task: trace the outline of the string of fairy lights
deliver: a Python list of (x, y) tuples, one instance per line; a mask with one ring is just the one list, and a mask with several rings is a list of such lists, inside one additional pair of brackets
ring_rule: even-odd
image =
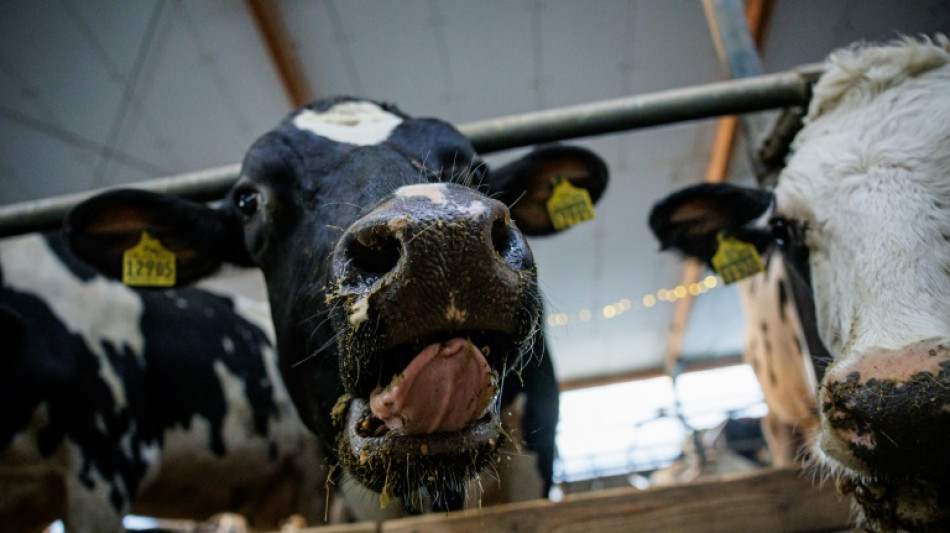
[(717, 276), (709, 275), (702, 279), (688, 285), (680, 285), (670, 289), (662, 288), (654, 292), (649, 293), (636, 300), (625, 298), (619, 300), (594, 309), (585, 308), (573, 313), (555, 313), (547, 316), (547, 325), (553, 327), (561, 327), (576, 322), (586, 323), (595, 320), (606, 320), (615, 318), (625, 313), (638, 310), (651, 308), (661, 303), (674, 303), (688, 296), (696, 297), (722, 286), (721, 282)]

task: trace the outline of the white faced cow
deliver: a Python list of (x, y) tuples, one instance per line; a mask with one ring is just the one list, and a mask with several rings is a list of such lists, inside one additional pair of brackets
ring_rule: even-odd
[(32, 234), (0, 242), (0, 530), (38, 532), (55, 519), (63, 519), (67, 532), (119, 532), (123, 515), (130, 511), (153, 516), (202, 519), (224, 511), (243, 513), (254, 527), (276, 528), (281, 520), (298, 513), (315, 522), (321, 520), (326, 472), (318, 444), (302, 424), (279, 375), (266, 305), (196, 289), (137, 291), (101, 276), (67, 252), (61, 237)]
[(950, 461), (945, 460), (950, 443), (950, 44), (944, 35), (932, 39), (907, 39), (885, 46), (854, 47), (834, 53), (816, 87), (808, 115), (773, 193), (727, 185), (697, 185), (674, 194), (656, 205), (649, 221), (665, 248), (674, 248), (708, 261), (713, 255), (721, 232), (764, 248), (777, 247), (786, 263), (791, 283), (812, 293), (817, 331), (832, 358), (817, 390), (820, 423), (812, 448), (819, 462), (838, 478), (841, 490), (852, 494), (871, 530), (947, 531), (950, 527)]
[(460, 507), (466, 482), (492, 462), (507, 436), (499, 421), (499, 397), (523, 387), (529, 390), (525, 416), (525, 436), (540, 454), (539, 468), (549, 485), (558, 396), (549, 357), (539, 358), (541, 304), (534, 261), (523, 235), (555, 232), (544, 205), (558, 176), (588, 190), (596, 202), (608, 179), (603, 161), (584, 149), (552, 146), (541, 149), (491, 173), (464, 136), (445, 122), (411, 118), (390, 105), (348, 97), (317, 101), (296, 111), (252, 146), (244, 161), (241, 177), (218, 208), (142, 191), (110, 192), (80, 205), (69, 216), (65, 227), (73, 250), (107, 274), (118, 276), (123, 253), (147, 230), (178, 258), (178, 282), (187, 283), (208, 274), (223, 262), (256, 265), (264, 272), (276, 330), (281, 372), (301, 416), (354, 478), (386, 499), (399, 498), (409, 509), (418, 509), (419, 494), (426, 492), (440, 509)]

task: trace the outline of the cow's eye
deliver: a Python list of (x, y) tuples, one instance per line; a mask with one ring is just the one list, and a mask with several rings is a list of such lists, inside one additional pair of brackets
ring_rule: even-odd
[(789, 237), (789, 224), (784, 218), (773, 218), (770, 222), (770, 230), (776, 243), (783, 247), (788, 241)]
[(244, 216), (249, 217), (254, 215), (259, 210), (261, 202), (261, 195), (259, 191), (248, 188), (236, 191), (234, 195), (234, 203), (236, 207)]
[(805, 241), (805, 232), (807, 227), (803, 224), (796, 220), (787, 219), (782, 217), (773, 217), (768, 224), (773, 238), (778, 245), (786, 249), (790, 248), (803, 246)]
[(797, 272), (806, 283), (810, 283), (810, 272), (809, 257), (811, 253), (806, 241), (809, 228), (808, 223), (800, 220), (777, 217), (773, 217), (768, 224), (774, 241), (789, 267)]

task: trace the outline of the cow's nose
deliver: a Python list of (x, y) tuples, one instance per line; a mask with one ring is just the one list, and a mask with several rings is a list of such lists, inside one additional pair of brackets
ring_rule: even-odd
[(819, 444), (823, 452), (856, 471), (887, 475), (950, 475), (950, 465), (944, 460), (945, 444), (950, 438), (950, 345), (926, 342), (900, 350), (876, 350), (854, 355), (830, 367), (821, 388), (822, 425)]
[[(469, 261), (497, 258), (512, 268), (521, 270), (525, 266), (526, 248), (521, 234), (511, 222), (507, 208), (500, 202), (483, 196), (456, 191), (444, 192), (440, 195), (425, 192), (435, 185), (400, 188), (396, 198), (383, 204), (353, 224), (344, 235), (341, 259), (343, 268), (349, 271), (350, 281), (361, 284), (374, 282), (380, 278), (402, 273), (406, 269), (416, 266), (432, 268), (450, 267)], [(432, 271), (429, 275), (438, 276), (442, 272)]]
[(343, 257), (344, 267), (353, 274), (348, 280), (354, 283), (373, 282), (395, 270), (402, 255), (402, 244), (394, 231), (378, 220), (373, 223), (362, 224), (345, 234), (346, 245), (343, 249)]
[(389, 332), (397, 340), (410, 334), (416, 336), (466, 329), (513, 331), (526, 285), (532, 277), (523, 275), (535, 266), (525, 239), (512, 221), (505, 205), (465, 187), (447, 184), (427, 184), (399, 188), (395, 195), (352, 224), (345, 232), (334, 253), (333, 276), (341, 295), (354, 295), (350, 316), (357, 322), (368, 316), (384, 319), (398, 312), (402, 329), (407, 333)]

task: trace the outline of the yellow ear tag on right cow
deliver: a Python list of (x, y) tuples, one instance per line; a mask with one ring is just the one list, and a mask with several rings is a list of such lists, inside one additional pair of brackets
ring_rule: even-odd
[(715, 271), (722, 279), (726, 285), (758, 273), (764, 271), (764, 265), (754, 245), (725, 235), (723, 231), (716, 235), (720, 245), (711, 262)]
[(139, 243), (127, 250), (123, 254), (122, 282), (128, 286), (170, 287), (175, 285), (176, 279), (176, 258), (174, 253), (166, 249), (158, 240), (151, 237), (147, 232), (143, 231)]
[(551, 196), (546, 203), (547, 210), (552, 222), (553, 227), (557, 230), (565, 229), (584, 221), (593, 219), (595, 215), (592, 202), (588, 190), (573, 186), (566, 178), (559, 176), (554, 179), (554, 189)]

